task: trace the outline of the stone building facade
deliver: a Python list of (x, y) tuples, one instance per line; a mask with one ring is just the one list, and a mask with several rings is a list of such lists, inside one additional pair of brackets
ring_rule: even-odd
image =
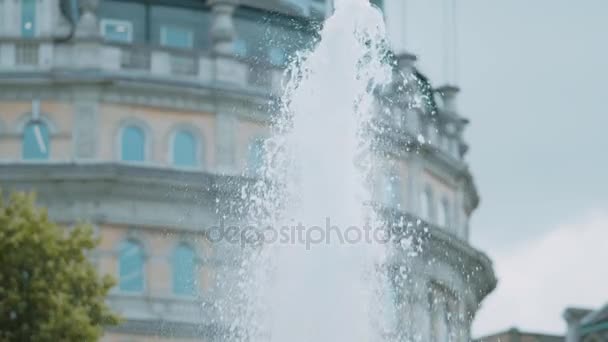
[[(113, 274), (119, 281), (107, 300), (126, 320), (121, 326), (107, 330), (104, 341), (145, 341), (153, 337), (159, 341), (221, 341), (227, 328), (218, 321), (218, 280), (234, 272), (235, 250), (211, 243), (205, 236), (206, 228), (233, 221), (228, 203), (239, 198), (240, 185), (254, 177), (261, 158), (260, 143), (268, 133), (269, 114), (280, 91), (288, 55), (310, 43), (316, 28), (331, 10), (331, 3), (315, 0), (0, 0), (0, 187), (10, 190), (36, 190), (40, 203), (47, 207), (51, 218), (67, 226), (82, 221), (91, 223), (102, 241), (94, 259), (101, 272)], [(496, 286), (490, 260), (469, 244), (469, 217), (478, 205), (478, 196), (464, 156), (468, 148), (461, 137), (467, 121), (458, 114), (454, 103), (458, 88), (449, 85), (435, 89), (415, 68), (414, 58), (405, 52), (398, 0), (383, 1), (396, 55), (396, 70), (415, 73), (429, 101), (414, 109), (395, 101), (386, 124), (393, 128), (385, 138), (391, 172), (378, 176), (386, 191), (377, 197), (389, 217), (407, 217), (424, 245), (418, 258), (396, 257), (392, 263), (395, 270), (407, 269), (416, 284), (397, 292), (402, 308), (398, 318), (405, 330), (415, 326), (413, 338), (422, 341), (469, 341), (471, 322), (481, 300)]]
[(477, 342), (565, 342), (564, 336), (556, 335), (528, 332), (521, 331), (515, 328), (513, 328), (506, 331), (486, 336), (475, 340)]
[(568, 308), (564, 311), (563, 316), (567, 324), (566, 342), (604, 342), (608, 341), (608, 304), (605, 305), (595, 310), (576, 308)]

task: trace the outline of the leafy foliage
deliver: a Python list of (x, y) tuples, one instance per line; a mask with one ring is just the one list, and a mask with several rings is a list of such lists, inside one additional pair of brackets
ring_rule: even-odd
[(115, 282), (110, 276), (100, 277), (87, 256), (97, 246), (98, 242), (93, 236), (93, 231), (90, 226), (80, 225), (70, 230), (57, 226), (48, 219), (46, 211), (35, 207), (33, 195), (13, 194), (8, 201), (4, 201), (0, 191), (0, 341), (95, 341), (102, 335), (103, 326), (118, 324), (118, 317), (111, 312), (105, 302), (106, 295)]

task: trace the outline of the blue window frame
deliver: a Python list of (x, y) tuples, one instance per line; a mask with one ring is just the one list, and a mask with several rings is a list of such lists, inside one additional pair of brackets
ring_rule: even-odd
[(25, 160), (45, 160), (49, 158), (50, 145), (48, 125), (40, 121), (31, 121), (25, 125), (23, 134), (22, 149), (22, 158)]
[(119, 254), (119, 287), (120, 291), (139, 293), (143, 292), (144, 288), (144, 269), (145, 259), (143, 247), (137, 241), (127, 240), (120, 245)]
[(184, 130), (181, 130), (176, 132), (173, 143), (173, 165), (181, 167), (193, 167), (197, 165), (197, 161), (196, 154), (197, 154), (196, 141), (194, 135), (189, 132)]
[(139, 126), (130, 125), (123, 128), (121, 140), (121, 160), (125, 161), (136, 162), (141, 162), (145, 160), (145, 135), (144, 131)]
[(262, 169), (264, 164), (264, 143), (262, 139), (254, 139), (250, 144), (248, 148), (247, 169), (248, 174), (252, 176), (261, 176)]
[(174, 294), (188, 296), (194, 296), (196, 293), (196, 282), (195, 278), (196, 272), (196, 255), (193, 249), (187, 245), (184, 244), (180, 244), (173, 253), (172, 258), (173, 288)]
[(123, 20), (111, 19), (102, 19), (100, 24), (101, 28), (102, 34), (106, 40), (115, 42), (126, 43), (131, 43), (133, 39), (133, 26), (131, 22)]
[(21, 0), (21, 36), (30, 38), (36, 35), (36, 0)]
[(193, 47), (193, 34), (192, 30), (183, 27), (171, 25), (162, 25), (161, 28), (161, 45), (164, 46), (175, 48), (189, 49)]

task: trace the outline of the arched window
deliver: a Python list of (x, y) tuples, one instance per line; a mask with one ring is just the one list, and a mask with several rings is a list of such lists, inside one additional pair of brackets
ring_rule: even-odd
[(174, 294), (192, 296), (196, 294), (195, 280), (196, 270), (196, 256), (194, 250), (186, 244), (180, 244), (173, 253), (172, 258), (173, 288)]
[(185, 130), (180, 130), (175, 133), (173, 143), (173, 150), (172, 154), (173, 158), (173, 165), (181, 167), (193, 167), (198, 164), (197, 159), (197, 152), (196, 139), (193, 134)]
[(145, 138), (145, 134), (143, 129), (137, 126), (133, 125), (129, 125), (124, 127), (122, 131), (121, 142), (121, 160), (125, 161), (136, 162), (141, 162), (145, 160)]
[(439, 208), (437, 218), (438, 224), (443, 227), (449, 227), (450, 223), (450, 204), (448, 199), (444, 197), (439, 204)]
[(383, 201), (386, 206), (393, 208), (401, 208), (401, 188), (402, 184), (401, 179), (398, 174), (393, 172), (389, 172), (384, 178), (384, 197)]
[(22, 158), (26, 160), (44, 160), (49, 158), (50, 143), (49, 138), (49, 130), (47, 126), (44, 122), (36, 120), (37, 121), (31, 121), (26, 124), (23, 131), (22, 152)]
[(248, 148), (247, 168), (247, 172), (252, 176), (260, 176), (261, 174), (264, 163), (264, 144), (263, 140), (258, 138), (253, 140), (250, 144)]
[(121, 291), (138, 293), (144, 291), (144, 267), (145, 259), (143, 247), (137, 241), (131, 240), (126, 240), (120, 245), (119, 252), (119, 288)]
[(420, 199), (420, 203), (421, 215), (424, 220), (428, 222), (433, 222), (434, 216), (433, 218), (434, 212), (434, 196), (431, 187), (427, 185), (421, 193)]

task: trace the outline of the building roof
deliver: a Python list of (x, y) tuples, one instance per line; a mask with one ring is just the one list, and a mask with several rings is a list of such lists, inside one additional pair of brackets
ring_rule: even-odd
[(589, 313), (580, 320), (579, 332), (582, 336), (591, 334), (600, 333), (608, 334), (608, 304), (595, 311)]
[(608, 303), (601, 308), (600, 309), (587, 314), (586, 316), (581, 319), (581, 324), (586, 326), (587, 325), (591, 325), (604, 322), (608, 322)]
[(519, 330), (514, 328), (505, 331), (473, 340), (476, 342), (565, 342), (565, 336), (556, 335), (552, 335), (539, 333), (525, 332)]

